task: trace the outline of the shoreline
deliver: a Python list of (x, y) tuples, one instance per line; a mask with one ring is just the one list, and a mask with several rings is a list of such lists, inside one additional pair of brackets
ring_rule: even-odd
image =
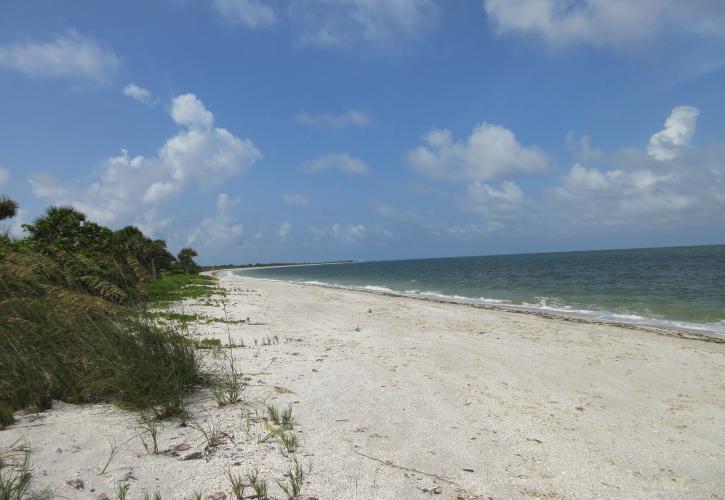
[(205, 272), (215, 277), (217, 273), (227, 273), (227, 276), (282, 283), (294, 285), (344, 290), (386, 296), (396, 298), (407, 298), (438, 303), (473, 307), (488, 310), (532, 315), (548, 319), (556, 319), (586, 324), (612, 326), (664, 335), (716, 343), (725, 343), (725, 335), (716, 332), (672, 325), (660, 325), (648, 323), (637, 323), (589, 317), (582, 313), (559, 311), (550, 312), (530, 306), (510, 304), (497, 304), (481, 302), (472, 302), (476, 299), (429, 296), (418, 294), (411, 294), (389, 290), (375, 289), (318, 282), (300, 282), (235, 274), (234, 267)]
[[(187, 499), (199, 492), (205, 498), (233, 498), (229, 474), (243, 478), (256, 471), (268, 482), (272, 497), (285, 498), (277, 482), (284, 484), (297, 461), (304, 471), (303, 498), (348, 499), (612, 498), (707, 498), (725, 489), (725, 431), (725, 345), (672, 335), (661, 337), (642, 330), (477, 307), (336, 288), (309, 286), (221, 274), (217, 284), (226, 294), (176, 303), (170, 311), (194, 316), (185, 333), (197, 346), (206, 341), (218, 347), (198, 351), (211, 368), (221, 368), (232, 359), (246, 380), (241, 402), (220, 405), (208, 388), (189, 393), (185, 420), (158, 422), (158, 453), (150, 449), (149, 433), (139, 428), (138, 415), (107, 404), (78, 405), (59, 403), (44, 413), (18, 415), (18, 423), (0, 433), (0, 447), (24, 438), (31, 447), (33, 489), (65, 498), (97, 498), (102, 493), (112, 496), (119, 486), (129, 487), (129, 499), (159, 493), (162, 499)], [(292, 411), (297, 448), (293, 456), (279, 439), (269, 439), (268, 405)], [(212, 433), (218, 437), (213, 444), (204, 437)]]

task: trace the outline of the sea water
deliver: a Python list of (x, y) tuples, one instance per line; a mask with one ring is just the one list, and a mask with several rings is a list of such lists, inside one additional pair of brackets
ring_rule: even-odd
[(493, 304), (503, 307), (543, 311), (594, 319), (688, 329), (725, 337), (725, 245), (711, 246), (572, 252), (364, 262), (237, 270), (238, 275), (294, 282), (301, 282), (470, 303)]

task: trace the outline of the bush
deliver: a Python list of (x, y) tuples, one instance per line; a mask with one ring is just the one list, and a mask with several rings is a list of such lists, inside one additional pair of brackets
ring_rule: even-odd
[(63, 253), (62, 263), (53, 255), (44, 255), (16, 242), (0, 241), (0, 402), (12, 411), (29, 406), (40, 410), (49, 408), (53, 398), (75, 403), (102, 401), (110, 401), (132, 409), (153, 408), (161, 417), (181, 412), (185, 392), (202, 381), (200, 368), (194, 349), (178, 334), (160, 327), (137, 309), (118, 305), (118, 290), (93, 273), (94, 267), (89, 257)]

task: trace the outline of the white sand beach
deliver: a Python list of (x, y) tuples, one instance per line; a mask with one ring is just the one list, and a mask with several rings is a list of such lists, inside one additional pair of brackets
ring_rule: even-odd
[[(219, 273), (221, 285), (230, 291), (223, 304), (187, 301), (178, 309), (217, 318), (250, 319), (249, 324), (201, 323), (190, 325), (190, 335), (246, 343), (246, 348), (226, 349), (249, 379), (243, 403), (219, 408), (207, 389), (191, 396), (187, 426), (175, 421), (160, 423), (158, 451), (175, 448), (175, 453), (149, 453), (144, 447), (134, 414), (106, 405), (77, 406), (59, 403), (43, 414), (20, 416), (16, 425), (0, 432), (0, 447), (22, 438), (31, 445), (32, 489), (65, 498), (113, 497), (118, 485), (129, 484), (128, 499), (159, 492), (163, 498), (192, 498), (195, 493), (232, 498), (227, 473), (243, 475), (256, 468), (269, 483), (270, 496), (285, 498), (275, 479), (283, 482), (293, 459), (275, 439), (262, 440), (268, 432), (261, 426), (266, 404), (293, 408), (294, 430), (300, 443), (295, 456), (305, 472), (303, 498), (336, 499), (477, 498), (721, 498), (725, 496), (725, 343), (610, 325), (595, 324), (354, 291), (258, 280)], [(200, 428), (221, 430), (221, 443), (205, 452), (206, 443)], [(210, 365), (222, 362), (223, 357), (204, 351)], [(179, 460), (198, 450), (201, 459)]]

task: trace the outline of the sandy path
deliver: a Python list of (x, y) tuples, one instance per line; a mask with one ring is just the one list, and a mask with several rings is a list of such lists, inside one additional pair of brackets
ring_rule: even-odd
[[(296, 456), (308, 472), (304, 493), (322, 498), (592, 498), (722, 498), (725, 485), (725, 344), (665, 336), (612, 326), (584, 324), (511, 313), (358, 292), (223, 276), (221, 283), (232, 291), (225, 304), (229, 318), (251, 318), (252, 325), (229, 325), (231, 336), (248, 344), (277, 336), (281, 342), (269, 346), (232, 350), (242, 370), (256, 373), (247, 392), (250, 408), (261, 411), (264, 401), (293, 406), (301, 445)], [(255, 465), (270, 479), (281, 479), (289, 464), (275, 443), (256, 443), (262, 432), (253, 420), (250, 432), (244, 431), (240, 407), (217, 408), (204, 391), (193, 400), (191, 421), (221, 423), (235, 436), (205, 460), (185, 461), (145, 453), (138, 438), (124, 443), (106, 475), (97, 475), (108, 455), (108, 440), (133, 434), (134, 424), (129, 415), (107, 406), (59, 406), (34, 422), (25, 417), (18, 427), (0, 432), (0, 446), (22, 435), (32, 442), (35, 482), (67, 497), (90, 498), (102, 490), (111, 494), (113, 485), (133, 468), (129, 499), (157, 489), (166, 497), (190, 497), (193, 491), (229, 491), (226, 470), (245, 472)], [(197, 430), (168, 424), (161, 431), (162, 448), (182, 441), (199, 447)], [(227, 324), (199, 325), (195, 334), (227, 339)], [(185, 304), (184, 309), (221, 317), (220, 307)], [(75, 475), (85, 480), (85, 490), (75, 491), (64, 482)], [(279, 394), (272, 386), (288, 388), (293, 393)]]

